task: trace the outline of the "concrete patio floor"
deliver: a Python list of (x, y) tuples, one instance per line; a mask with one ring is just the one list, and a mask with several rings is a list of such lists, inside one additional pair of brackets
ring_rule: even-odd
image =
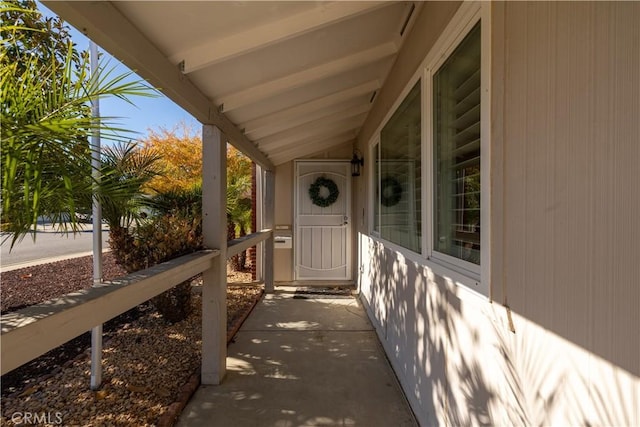
[(276, 287), (276, 294), (266, 295), (249, 317), (228, 349), (227, 374), (221, 386), (200, 386), (179, 418), (178, 426), (267, 426), (282, 427), (305, 426), (416, 426), (415, 421), (372, 327), (360, 303), (352, 296), (296, 294), (294, 288)]

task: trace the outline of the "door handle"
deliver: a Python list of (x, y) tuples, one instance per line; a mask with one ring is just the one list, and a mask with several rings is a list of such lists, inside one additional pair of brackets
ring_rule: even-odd
[(343, 225), (348, 225), (348, 216), (344, 216), (344, 220)]

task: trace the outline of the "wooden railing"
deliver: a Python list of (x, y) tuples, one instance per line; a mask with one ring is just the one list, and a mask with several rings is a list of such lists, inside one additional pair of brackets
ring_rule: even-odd
[[(208, 249), (177, 258), (105, 283), (99, 286), (74, 292), (52, 300), (1, 316), (1, 335), (2, 349), (0, 363), (2, 375), (91, 329), (160, 294), (188, 279), (211, 268), (215, 258), (220, 255), (220, 250)], [(228, 242), (226, 256), (230, 257), (271, 237), (272, 230), (265, 230)]]
[(234, 256), (247, 249), (254, 246), (263, 241), (267, 239), (271, 236), (272, 230), (268, 229), (269, 230), (264, 230), (241, 237), (227, 242), (227, 250), (226, 254), (227, 258)]

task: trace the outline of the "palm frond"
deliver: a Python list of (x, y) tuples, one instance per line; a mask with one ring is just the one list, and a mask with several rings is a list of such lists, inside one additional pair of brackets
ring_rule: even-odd
[[(72, 44), (68, 43), (64, 52), (44, 59), (33, 55), (22, 55), (18, 63), (9, 56), (9, 49), (0, 49), (0, 90), (1, 108), (0, 129), (3, 140), (1, 157), (2, 173), (2, 201), (1, 214), (4, 231), (13, 232), (12, 245), (27, 234), (34, 232), (39, 217), (46, 214), (55, 224), (72, 231), (77, 230), (76, 213), (80, 210), (86, 210), (95, 196), (108, 200), (107, 191), (115, 191), (110, 200), (123, 200), (124, 194), (121, 183), (117, 187), (108, 172), (98, 195), (93, 193), (96, 184), (91, 176), (91, 158), (88, 140), (93, 131), (100, 131), (102, 139), (125, 143), (127, 131), (113, 125), (115, 118), (91, 118), (90, 102), (100, 97), (116, 97), (133, 104), (132, 97), (143, 96), (158, 96), (157, 92), (142, 81), (132, 78), (132, 72), (121, 75), (115, 73), (115, 68), (104, 68), (90, 76), (88, 55), (78, 55)], [(19, 25), (2, 20), (3, 45), (19, 42)], [(152, 159), (134, 155), (128, 173), (132, 175), (135, 169), (144, 170), (152, 163)], [(1, 11), (18, 7), (11, 3), (0, 2)], [(14, 31), (14, 37), (8, 42), (3, 35)], [(136, 177), (139, 181), (147, 177)], [(28, 10), (24, 13), (38, 13)]]

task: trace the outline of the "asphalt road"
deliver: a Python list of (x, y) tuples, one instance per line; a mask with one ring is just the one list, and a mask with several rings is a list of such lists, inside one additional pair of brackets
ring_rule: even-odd
[[(29, 234), (23, 240), (17, 243), (10, 249), (10, 239), (5, 240), (8, 236), (3, 232), (2, 237), (2, 243), (0, 247), (0, 268), (4, 271), (21, 266), (40, 263), (44, 260), (62, 259), (79, 255), (88, 255), (92, 252), (93, 238), (91, 226), (86, 227), (81, 233), (67, 235), (57, 232), (49, 227), (45, 226), (38, 229), (35, 242)], [(108, 231), (102, 231), (103, 250), (108, 248)]]

